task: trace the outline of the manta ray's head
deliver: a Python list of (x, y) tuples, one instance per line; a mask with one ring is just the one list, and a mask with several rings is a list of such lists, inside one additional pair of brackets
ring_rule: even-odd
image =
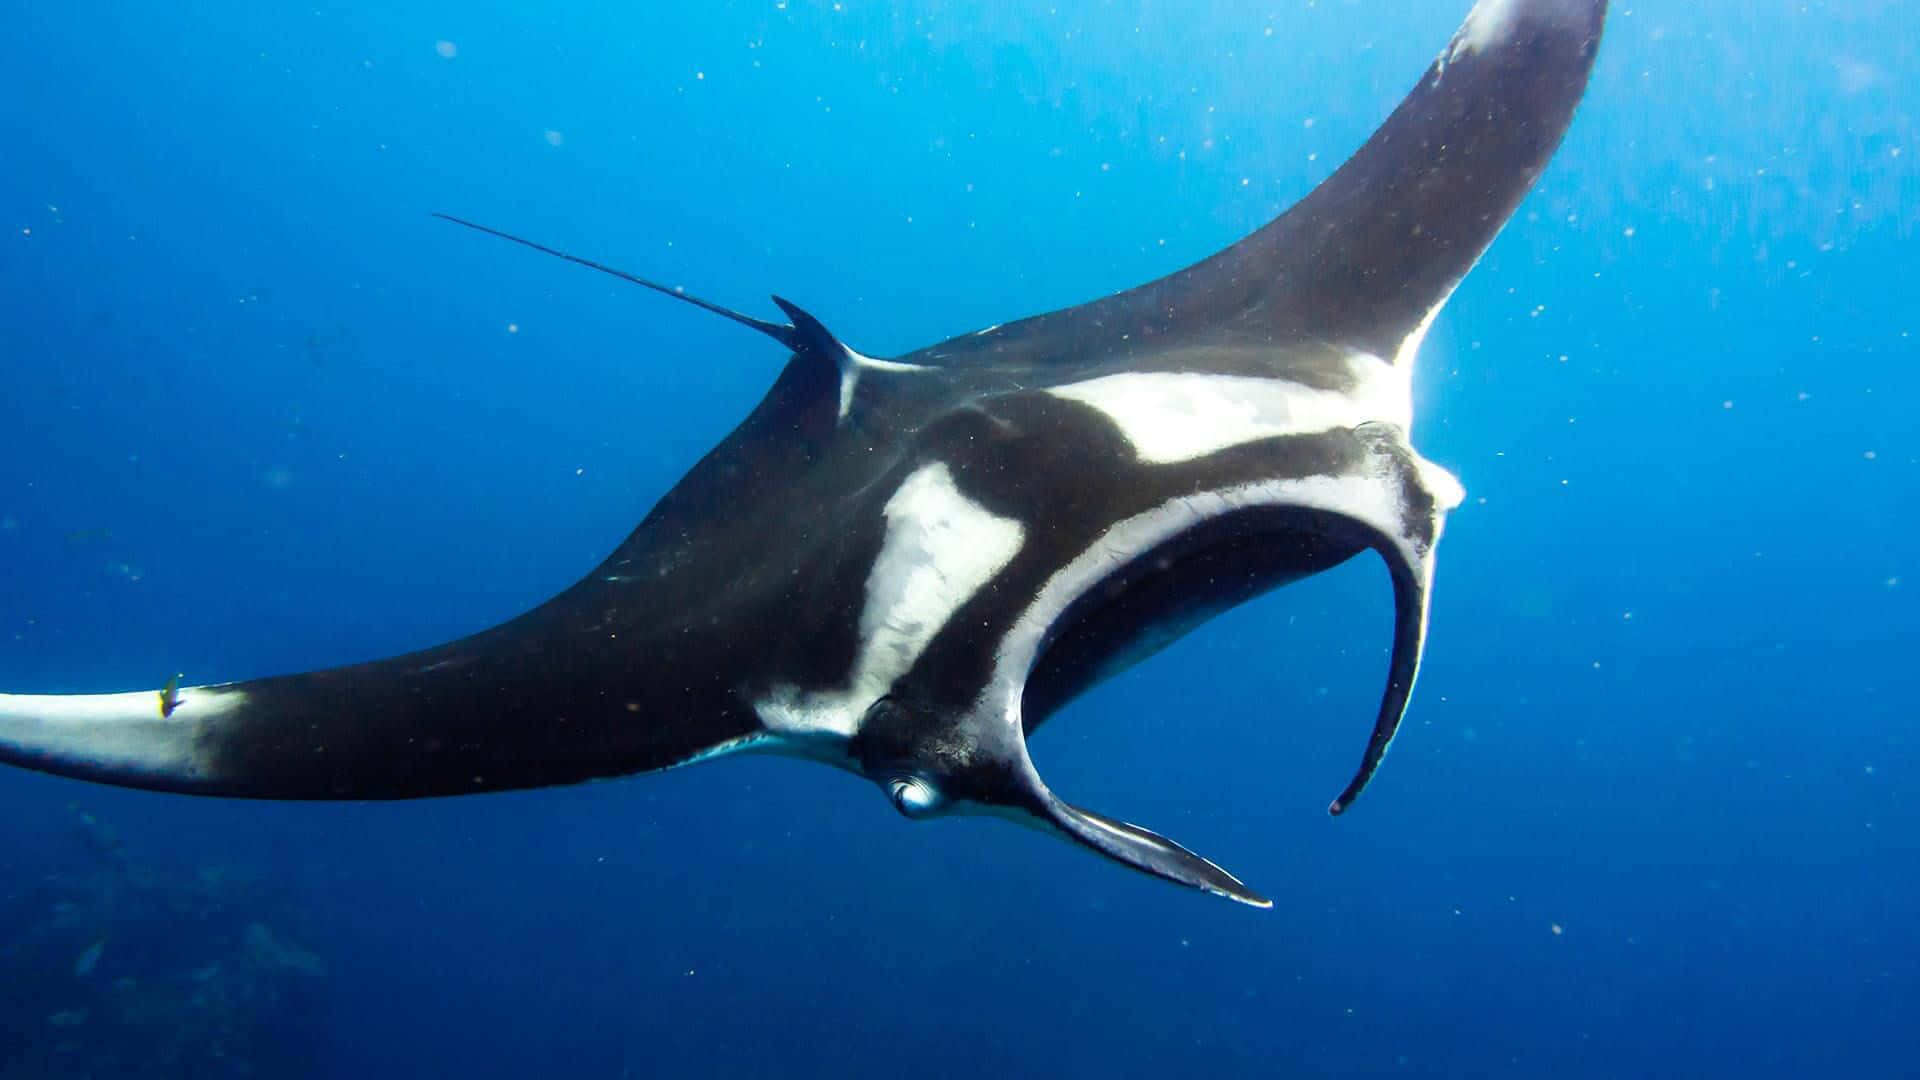
[(848, 750), (862, 773), (879, 786), (899, 814), (915, 820), (955, 813), (988, 813), (1033, 816), (1045, 805), (1045, 792), (1026, 756), (1024, 744), (1019, 738), (995, 737), (1001, 726), (974, 722), (972, 718), (889, 694), (869, 708)]
[(899, 814), (915, 820), (952, 814), (991, 815), (1063, 837), (1137, 869), (1261, 908), (1271, 904), (1217, 865), (1146, 829), (1090, 812), (1062, 801), (1047, 788), (1033, 765), (1020, 727), (991, 712), (940, 709), (900, 695), (887, 695), (869, 708), (848, 748), (853, 764), (882, 790)]

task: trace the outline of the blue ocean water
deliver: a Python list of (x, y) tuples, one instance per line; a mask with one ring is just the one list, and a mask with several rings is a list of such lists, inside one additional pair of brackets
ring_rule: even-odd
[[(1172, 888), (997, 822), (900, 820), (866, 783), (788, 761), (746, 758), (629, 781), (461, 800), (339, 806), (200, 801), (0, 772), (0, 1075), (705, 1075), (1907, 1076), (1920, 1049), (1920, 800), (1914, 643), (1920, 641), (1915, 244), (1920, 223), (1920, 20), (1893, 0), (1616, 4), (1590, 93), (1559, 156), (1427, 339), (1414, 442), (1468, 486), (1442, 546), (1429, 659), (1405, 731), (1367, 797), (1338, 821), (1322, 812), (1358, 757), (1383, 676), (1392, 602), (1371, 556), (1238, 609), (1078, 702), (1034, 740), (1050, 785), (1082, 804), (1166, 831), (1276, 899), (1266, 914)], [(372, 658), (457, 637), (523, 611), (586, 572), (765, 389), (784, 357), (749, 332), (625, 285), (431, 220), (431, 210), (470, 216), (770, 316), (769, 291), (793, 297), (874, 356), (1104, 293), (1185, 265), (1260, 225), (1330, 172), (1412, 84), (1468, 5), (1417, 0), (962, 3), (416, 4), (374, 10), (209, 4), (126, 7), (87, 1), (13, 10), (0, 46), (0, 687), (13, 692), (99, 691), (270, 674)]]

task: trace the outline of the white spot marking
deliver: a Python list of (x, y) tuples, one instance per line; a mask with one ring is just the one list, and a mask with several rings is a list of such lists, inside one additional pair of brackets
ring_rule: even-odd
[(866, 369), (893, 372), (915, 372), (931, 370), (924, 365), (870, 357), (847, 348), (848, 354), (856, 366)]
[(1123, 373), (1053, 388), (1049, 393), (1096, 408), (1118, 425), (1143, 463), (1168, 464), (1189, 461), (1241, 444), (1267, 438), (1355, 428), (1369, 422), (1386, 422), (1408, 430), (1412, 417), (1410, 378), (1406, 368), (1398, 369), (1369, 354), (1354, 353), (1348, 362), (1358, 384), (1349, 392), (1316, 389), (1299, 383), (1270, 378), (1186, 373)]
[(755, 705), (767, 727), (782, 735), (851, 737), (863, 712), (907, 672), (953, 615), (1013, 559), (1025, 540), (1021, 523), (994, 514), (959, 492), (945, 463), (933, 463), (912, 473), (883, 508), (887, 529), (880, 553), (868, 575), (865, 603), (858, 626), (860, 650), (844, 688), (804, 692), (790, 686)]
[(870, 370), (889, 372), (913, 372), (929, 370), (921, 365), (869, 357), (843, 345), (842, 350), (843, 354), (838, 363), (840, 381), (837, 419), (844, 420), (849, 413), (861, 371)]
[(0, 748), (55, 763), (69, 763), (132, 776), (205, 780), (209, 775), (196, 749), (198, 738), (208, 724), (239, 709), (248, 698), (244, 691), (230, 688), (191, 687), (178, 690), (178, 702), (167, 717), (161, 715), (159, 691), (90, 695), (0, 695)]
[(949, 618), (1012, 559), (1023, 543), (1023, 528), (1017, 521), (997, 516), (960, 494), (946, 465), (935, 463), (913, 473), (884, 507), (889, 531), (868, 581), (868, 602), (859, 624), (864, 647), (854, 685), (871, 681), (888, 685), (911, 665)]
[(1503, 43), (1510, 35), (1512, 25), (1520, 8), (1524, 6), (1523, 0), (1478, 0), (1453, 38), (1446, 58), (1448, 62), (1458, 61), (1465, 53), (1482, 51)]

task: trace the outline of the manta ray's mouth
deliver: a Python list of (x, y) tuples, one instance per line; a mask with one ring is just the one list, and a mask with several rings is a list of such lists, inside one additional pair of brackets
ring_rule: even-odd
[(1247, 511), (1215, 519), (1113, 564), (1109, 572), (1091, 582), (1055, 618), (1026, 681), (1022, 704), (1023, 727), (1029, 734), (1079, 694), (1164, 649), (1211, 618), (1285, 584), (1338, 565), (1369, 547), (1366, 541), (1325, 520), (1327, 515), (1296, 509)]
[[(1143, 530), (1157, 540), (1128, 548), (1095, 544), (1097, 572), (1088, 572), (1085, 558), (1073, 561), (1083, 572), (1067, 579), (1073, 588), (1043, 588), (1035, 606), (1054, 596), (1056, 604), (1029, 669), (1019, 705), (1021, 725), (1027, 735), (1078, 694), (1164, 648), (1215, 615), (1290, 582), (1333, 567), (1372, 547), (1384, 555), (1395, 586), (1396, 629), (1387, 687), (1360, 769), (1329, 810), (1339, 814), (1367, 782), (1392, 736), (1410, 691), (1424, 625), (1424, 577), (1399, 556), (1399, 545), (1351, 515), (1297, 505), (1245, 504), (1210, 517), (1197, 516), (1183, 501), (1178, 528)], [(1062, 834), (1106, 856), (1149, 873), (1262, 908), (1271, 904), (1220, 866), (1143, 827), (1065, 803), (1044, 786), (1028, 758), (1027, 768), (1039, 795), (1036, 817)]]

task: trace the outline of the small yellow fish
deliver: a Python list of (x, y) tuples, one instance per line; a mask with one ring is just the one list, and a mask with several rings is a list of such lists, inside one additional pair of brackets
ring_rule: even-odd
[(160, 714), (163, 719), (168, 718), (180, 703), (179, 687), (183, 673), (177, 673), (169, 678), (159, 693), (159, 706)]

